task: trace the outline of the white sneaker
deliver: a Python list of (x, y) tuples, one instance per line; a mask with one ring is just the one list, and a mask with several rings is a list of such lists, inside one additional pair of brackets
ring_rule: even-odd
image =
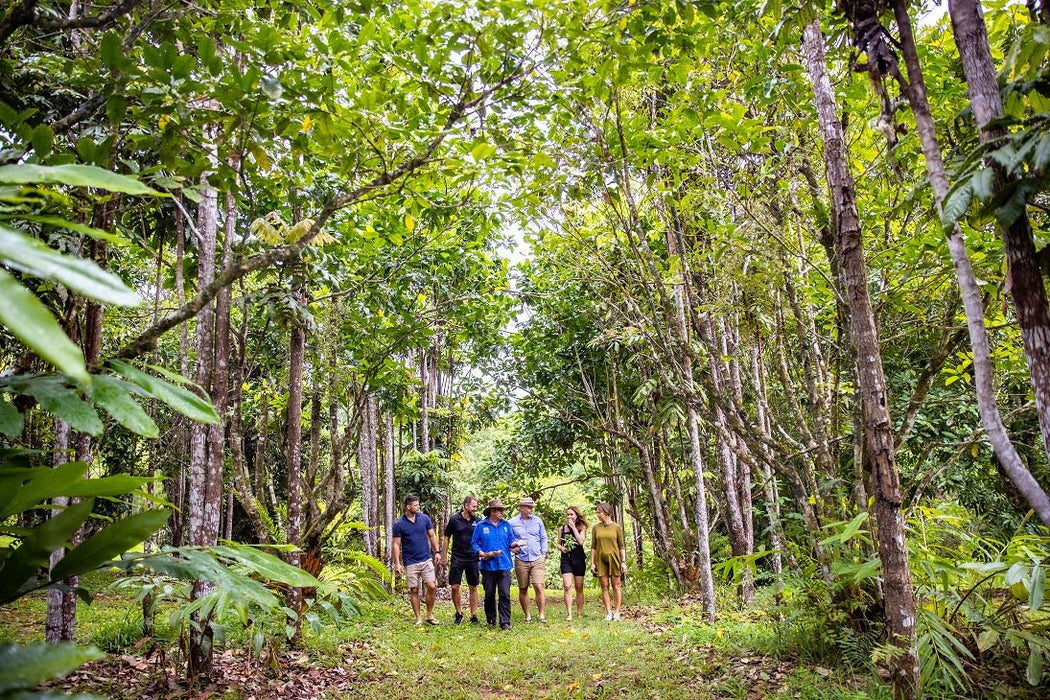
[(620, 613), (621, 612), (617, 611), (613, 613), (613, 620), (618, 621), (621, 619)]
[(613, 620), (613, 615), (610, 611), (605, 617), (605, 621), (609, 621)]

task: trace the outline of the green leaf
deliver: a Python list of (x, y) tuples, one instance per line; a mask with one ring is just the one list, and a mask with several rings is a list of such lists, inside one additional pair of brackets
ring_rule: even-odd
[(185, 388), (177, 386), (141, 371), (122, 361), (113, 360), (108, 363), (111, 368), (151, 396), (163, 402), (176, 411), (196, 421), (209, 424), (218, 424), (219, 419), (210, 402)]
[(471, 156), (478, 162), (485, 160), (493, 155), (497, 152), (497, 147), (485, 142), (480, 142), (471, 149)]
[(43, 242), (15, 229), (0, 225), (0, 259), (30, 275), (63, 284), (72, 290), (99, 302), (129, 307), (138, 306), (143, 302), (134, 291), (125, 285), (119, 277), (101, 268), (93, 261), (62, 254), (50, 248)]
[(972, 200), (972, 190), (968, 181), (957, 184), (950, 190), (943, 203), (941, 219), (943, 228), (945, 232), (952, 230), (959, 220), (965, 216)]
[(1036, 612), (1041, 606), (1044, 598), (1045, 572), (1041, 565), (1033, 565), (1028, 582), (1029, 595), (1028, 606), (1030, 612)]
[(170, 511), (161, 509), (145, 511), (116, 521), (68, 552), (54, 567), (51, 574), (53, 579), (61, 579), (96, 569), (142, 542), (165, 524), (170, 516)]
[(13, 690), (35, 687), (44, 681), (64, 676), (89, 661), (102, 658), (106, 655), (94, 647), (79, 647), (71, 643), (47, 644), (42, 643), (29, 645), (5, 644), (0, 646), (0, 693), (5, 694)]
[(977, 643), (979, 651), (984, 652), (993, 647), (999, 642), (999, 631), (992, 629), (985, 629), (978, 637)]
[(33, 530), (7, 558), (0, 569), (0, 604), (8, 603), (32, 589), (49, 581), (47, 570), (51, 553), (67, 544), (70, 538), (90, 516), (95, 499), (87, 499), (64, 509), (48, 519)]
[(1030, 655), (1026, 670), (1026, 679), (1029, 684), (1033, 686), (1038, 686), (1041, 681), (1043, 673), (1043, 654), (1041, 648), (1030, 643), (1029, 646)]
[(1050, 162), (1050, 134), (1043, 134), (1033, 152), (1032, 161), (1033, 169), (1040, 172), (1044, 170)]
[(127, 113), (127, 100), (119, 95), (109, 96), (106, 105), (106, 114), (111, 124), (115, 126), (120, 124), (123, 120)]
[(73, 164), (69, 165), (47, 166), (32, 164), (0, 165), (0, 184), (20, 185), (37, 184), (46, 184), (89, 187), (135, 195), (144, 195), (167, 196), (151, 188), (136, 179), (94, 166)]
[(8, 383), (11, 388), (34, 397), (43, 408), (65, 421), (75, 430), (97, 436), (102, 433), (103, 425), (93, 406), (80, 398), (76, 391), (66, 386), (62, 377), (56, 375), (36, 376), (38, 377), (18, 378)]
[(997, 221), (1004, 229), (1010, 226), (1026, 211), (1028, 190), (1015, 182), (1008, 184), (999, 195), (1008, 195), (1004, 203), (999, 206), (994, 213)]
[(127, 246), (130, 242), (126, 238), (95, 227), (54, 216), (38, 215), (20, 215), (18, 219), (47, 225), (80, 233), (97, 240), (101, 240), (114, 245)]
[(69, 338), (59, 325), (57, 321), (40, 301), (5, 270), (0, 267), (0, 298), (4, 299), (0, 307), (0, 322), (19, 340), (41, 357), (78, 383), (85, 384), (90, 382), (81, 350)]
[(100, 56), (104, 65), (111, 70), (119, 69), (124, 60), (124, 52), (122, 42), (115, 31), (110, 30), (103, 34), (100, 44)]
[(65, 489), (82, 478), (89, 466), (83, 462), (68, 462), (51, 469), (43, 467), (28, 468), (17, 466), (0, 468), (0, 522), (11, 516), (42, 505), (48, 498), (65, 495)]
[(1022, 580), (1028, 572), (1028, 567), (1022, 562), (1015, 562), (1008, 570), (1005, 576), (1005, 585), (1008, 587)]
[(24, 424), (24, 420), (22, 415), (14, 405), (9, 402), (4, 398), (0, 398), (0, 432), (11, 438), (16, 438), (21, 434)]
[(974, 196), (981, 202), (986, 203), (992, 199), (994, 192), (995, 173), (993, 169), (989, 168), (980, 168), (972, 177), (970, 183)]
[(139, 435), (146, 437), (157, 437), (159, 433), (158, 427), (155, 423), (130, 394), (132, 389), (137, 390), (138, 388), (114, 377), (103, 375), (95, 375), (89, 393), (90, 397), (98, 404), (102, 406), (111, 416), (127, 429)]
[(298, 587), (316, 587), (321, 584), (315, 577), (298, 567), (289, 564), (279, 558), (252, 547), (233, 547), (217, 546), (212, 548), (217, 555), (227, 557), (246, 564), (255, 572), (270, 580)]
[(54, 137), (54, 133), (50, 127), (45, 124), (40, 124), (34, 128), (30, 136), (30, 141), (37, 156), (41, 158), (45, 157), (50, 154), (53, 146)]

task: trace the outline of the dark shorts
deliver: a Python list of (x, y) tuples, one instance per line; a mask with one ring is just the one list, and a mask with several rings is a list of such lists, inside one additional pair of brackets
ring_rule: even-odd
[(562, 555), (560, 562), (560, 570), (561, 574), (571, 574), (574, 576), (583, 577), (586, 573), (586, 562), (584, 557), (570, 557)]
[(463, 577), (465, 574), (468, 586), (475, 586), (479, 585), (479, 574), (478, 561), (474, 560), (462, 559), (453, 557), (450, 562), (448, 577), (449, 585), (460, 585)]

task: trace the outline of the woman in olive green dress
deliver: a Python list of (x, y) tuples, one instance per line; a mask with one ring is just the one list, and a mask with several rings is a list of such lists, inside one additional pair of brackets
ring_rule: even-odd
[[(598, 576), (601, 585), (603, 602), (607, 612), (605, 620), (620, 620), (621, 594), (621, 584), (626, 558), (624, 533), (621, 527), (612, 520), (613, 508), (609, 503), (600, 503), (596, 508), (599, 523), (592, 528), (591, 569), (594, 574)], [(612, 602), (610, 598), (610, 583), (612, 587)]]

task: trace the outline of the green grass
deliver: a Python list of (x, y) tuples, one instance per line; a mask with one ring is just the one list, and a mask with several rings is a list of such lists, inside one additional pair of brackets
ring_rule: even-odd
[[(343, 625), (304, 631), (305, 664), (318, 669), (342, 669), (352, 680), (354, 697), (501, 698), (537, 697), (716, 698), (783, 697), (788, 698), (888, 698), (887, 688), (870, 674), (855, 674), (840, 664), (815, 665), (798, 662), (778, 640), (775, 623), (766, 611), (726, 612), (715, 626), (707, 625), (698, 607), (669, 600), (653, 603), (651, 597), (632, 593), (625, 597), (625, 620), (606, 623), (597, 590), (587, 587), (586, 618), (566, 623), (559, 590), (549, 590), (548, 624), (525, 623), (514, 594), (511, 631), (467, 624), (452, 625), (452, 604), (440, 601), (435, 609), (441, 626), (416, 628), (406, 598), (363, 605), (363, 616)], [(138, 607), (134, 602), (109, 594), (98, 597), (93, 605), (78, 606), (78, 640), (96, 642), (120, 656), (137, 642)], [(41, 639), (46, 601), (42, 595), (34, 595), (0, 610), (0, 641), (32, 641)], [(89, 581), (97, 591), (107, 580)]]

